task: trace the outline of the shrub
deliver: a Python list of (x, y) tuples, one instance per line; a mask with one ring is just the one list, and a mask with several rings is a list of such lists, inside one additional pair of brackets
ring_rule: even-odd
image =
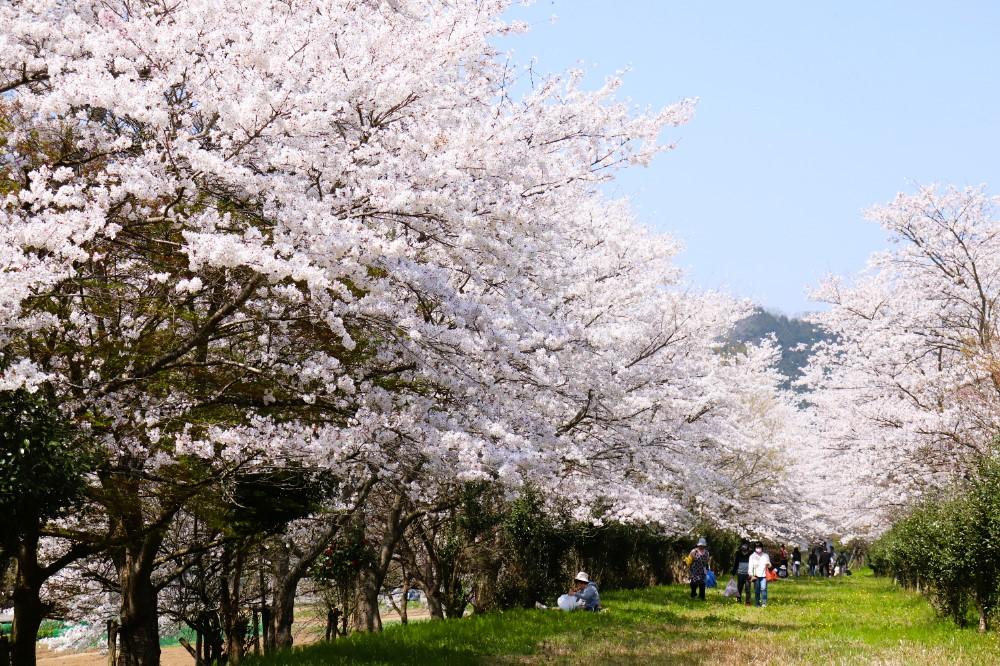
[(868, 559), (876, 575), (893, 575), (901, 585), (915, 588), (926, 594), (938, 610), (963, 627), (967, 622), (970, 604), (975, 604), (980, 631), (988, 631), (990, 618), (1000, 604), (1000, 458), (995, 455), (983, 458), (972, 478), (917, 506), (872, 545)]

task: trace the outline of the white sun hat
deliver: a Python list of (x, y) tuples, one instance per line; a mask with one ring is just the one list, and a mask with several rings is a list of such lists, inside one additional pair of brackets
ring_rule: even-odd
[(590, 581), (588, 576), (585, 572), (581, 571), (576, 574), (575, 581), (589, 583)]

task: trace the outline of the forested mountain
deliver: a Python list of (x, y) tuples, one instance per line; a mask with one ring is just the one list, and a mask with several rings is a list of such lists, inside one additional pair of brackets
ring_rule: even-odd
[(808, 361), (811, 346), (816, 342), (827, 338), (822, 330), (803, 320), (781, 314), (777, 314), (758, 308), (753, 314), (739, 322), (730, 335), (730, 343), (735, 347), (748, 343), (755, 343), (773, 335), (781, 349), (781, 357), (778, 369), (789, 379), (789, 383), (800, 376), (802, 369)]

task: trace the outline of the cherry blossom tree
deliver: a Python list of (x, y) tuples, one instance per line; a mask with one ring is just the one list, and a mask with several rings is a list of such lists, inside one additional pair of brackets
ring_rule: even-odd
[(1000, 225), (996, 218), (996, 201), (981, 189), (926, 188), (871, 210), (868, 216), (887, 231), (891, 249), (873, 256), (868, 269), (852, 285), (831, 277), (815, 294), (831, 307), (816, 317), (816, 321), (836, 336), (834, 341), (820, 346), (803, 381), (816, 389), (811, 395), (816, 432), (827, 447), (841, 452), (842, 465), (851, 468), (844, 485), (865, 488), (858, 494), (876, 529), (927, 491), (965, 474), (992, 445), (1000, 416), (1000, 377), (997, 373), (997, 299), (1000, 294)]

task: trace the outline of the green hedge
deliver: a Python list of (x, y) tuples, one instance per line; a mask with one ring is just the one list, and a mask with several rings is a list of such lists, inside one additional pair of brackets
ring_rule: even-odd
[(982, 460), (972, 478), (918, 505), (871, 546), (869, 553), (869, 564), (877, 575), (892, 576), (902, 585), (925, 593), (938, 610), (961, 626), (968, 624), (970, 609), (974, 609), (981, 631), (987, 631), (1000, 601), (1000, 458), (994, 455)]

